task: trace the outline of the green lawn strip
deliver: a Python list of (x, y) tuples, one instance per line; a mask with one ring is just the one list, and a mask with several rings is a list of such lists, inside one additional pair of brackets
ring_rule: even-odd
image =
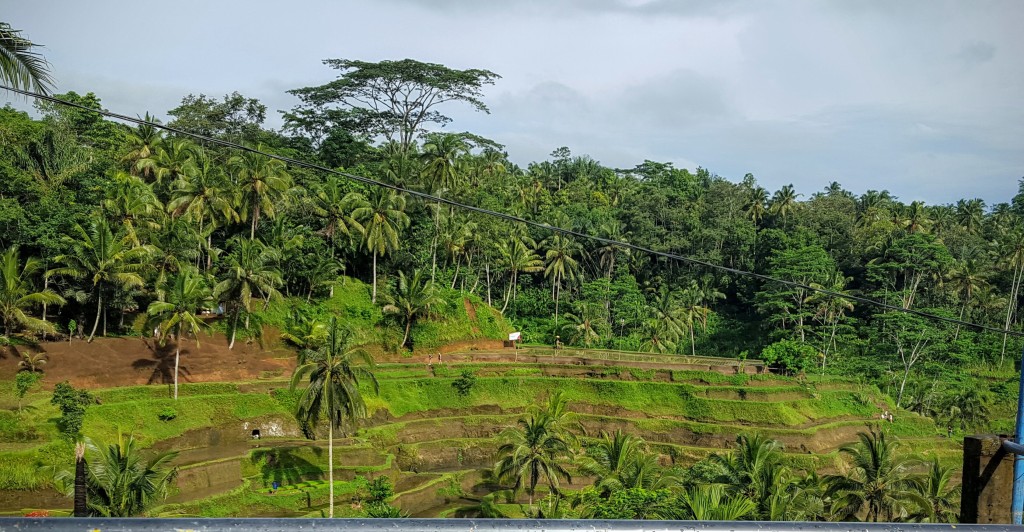
[[(327, 504), (329, 490), (326, 482), (314, 481), (305, 482), (292, 486), (283, 487), (274, 494), (269, 494), (266, 490), (254, 488), (250, 479), (245, 479), (240, 487), (226, 493), (187, 503), (170, 504), (159, 507), (149, 513), (161, 517), (261, 517), (294, 516), (302, 515)], [(357, 492), (362, 483), (355, 481), (335, 481), (336, 516), (359, 516), (362, 512), (349, 512), (349, 505), (337, 503), (337, 498)]]
[(595, 379), (567, 379), (539, 377), (493, 378), (478, 378), (468, 396), (462, 396), (451, 386), (453, 379), (440, 378), (380, 383), (380, 395), (367, 400), (370, 410), (385, 408), (396, 418), (410, 413), (452, 408), (466, 408), (485, 405), (499, 405), (504, 408), (521, 408), (532, 405), (536, 399), (558, 389), (571, 402), (607, 405), (655, 415), (668, 415), (704, 421), (738, 422), (765, 425), (794, 426), (818, 419), (851, 415), (869, 418), (875, 415), (876, 408), (867, 400), (871, 395), (841, 391), (821, 391), (813, 398), (791, 401), (765, 401), (697, 398), (693, 386), (670, 383), (647, 382), (607, 381)]
[[(219, 426), (229, 422), (272, 414), (291, 416), (291, 412), (279, 401), (267, 394), (250, 394), (233, 393), (220, 395), (187, 396), (177, 399), (149, 399), (120, 403), (96, 405), (87, 410), (83, 431), (87, 436), (104, 441), (112, 441), (120, 433), (133, 433), (142, 445), (147, 446), (159, 441), (182, 435), (189, 430)], [(167, 411), (175, 413), (174, 419), (163, 421), (158, 416)]]

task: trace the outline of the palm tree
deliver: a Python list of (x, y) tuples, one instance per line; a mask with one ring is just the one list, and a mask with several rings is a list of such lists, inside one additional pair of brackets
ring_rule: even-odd
[[(274, 219), (277, 207), (291, 186), (291, 178), (284, 162), (260, 153), (246, 151), (229, 159), (228, 165), (234, 172), (234, 177), (241, 198), (241, 218), (251, 218), (250, 240), (254, 239), (261, 215)], [(264, 151), (264, 146), (258, 146), (257, 151)]]
[(225, 269), (220, 281), (214, 288), (214, 296), (219, 301), (228, 303), (233, 313), (229, 349), (233, 348), (237, 330), (239, 317), (243, 310), (246, 314), (246, 330), (249, 324), (249, 315), (253, 309), (253, 296), (268, 302), (281, 296), (277, 288), (283, 284), (281, 273), (273, 265), (275, 261), (275, 254), (258, 240), (246, 240), (240, 237), (235, 237), (229, 241), (231, 252), (225, 260)]
[(728, 456), (713, 455), (712, 460), (720, 465), (724, 472), (720, 482), (730, 487), (731, 492), (763, 505), (767, 502), (767, 497), (775, 490), (786, 470), (782, 463), (782, 445), (778, 442), (756, 433), (752, 435), (742, 434), (736, 437), (736, 446)]
[(372, 371), (373, 359), (366, 351), (351, 344), (352, 338), (350, 331), (339, 330), (336, 319), (332, 319), (329, 337), (322, 349), (311, 355), (310, 361), (297, 367), (291, 379), (291, 390), (295, 389), (299, 382), (305, 379), (309, 382), (299, 397), (296, 418), (315, 430), (324, 417), (328, 422), (328, 445), (329, 517), (334, 518), (333, 449), (333, 431), (347, 423), (353, 423), (366, 416), (366, 407), (359, 388), (359, 379), (370, 380), (376, 392), (378, 384)]
[(513, 236), (497, 243), (498, 261), (499, 267), (508, 271), (510, 275), (509, 285), (501, 312), (504, 313), (510, 301), (515, 301), (519, 273), (533, 273), (543, 271), (544, 267), (539, 255), (534, 251), (535, 245), (528, 237), (521, 238)]
[(852, 468), (844, 475), (834, 475), (827, 477), (830, 487), (829, 491), (837, 511), (843, 518), (850, 518), (864, 511), (868, 521), (891, 520), (908, 517), (915, 492), (919, 490), (919, 480), (911, 471), (916, 462), (900, 455), (897, 442), (889, 439), (885, 433), (872, 428), (866, 433), (858, 433), (859, 443), (841, 446), (840, 452), (850, 457)]
[(956, 523), (960, 506), (961, 486), (950, 487), (950, 483), (955, 473), (955, 467), (942, 467), (936, 456), (929, 464), (928, 471), (919, 485), (919, 497), (926, 503), (915, 516), (919, 521), (934, 523)]
[(376, 303), (377, 283), (377, 257), (399, 249), (399, 236), (401, 231), (409, 225), (409, 217), (404, 211), (406, 204), (405, 197), (389, 190), (380, 188), (372, 190), (368, 197), (358, 196), (353, 197), (354, 208), (352, 212), (352, 217), (361, 222), (364, 228), (363, 235), (363, 245), (371, 253), (373, 260), (373, 275), (372, 302)]
[[(806, 298), (805, 302), (818, 304), (813, 318), (826, 328), (827, 332), (822, 334), (823, 343), (822, 350), (822, 372), (824, 373), (830, 351), (837, 349), (836, 342), (836, 336), (839, 326), (847, 312), (852, 312), (854, 305), (853, 300), (845, 297), (829, 295), (819, 291), (815, 291)], [(834, 272), (827, 283), (822, 284), (811, 282), (810, 286), (817, 289), (840, 293), (844, 291), (847, 283), (853, 279), (845, 276), (840, 272)]]
[(139, 160), (136, 164), (136, 170), (146, 176), (151, 176), (158, 185), (166, 184), (171, 186), (180, 179), (193, 174), (195, 169), (195, 160), (197, 155), (198, 147), (189, 140), (180, 139), (160, 142), (154, 154)]
[(797, 205), (797, 198), (802, 194), (797, 194), (792, 184), (784, 186), (773, 195), (771, 202), (771, 211), (776, 215), (781, 217), (784, 223), (788, 220), (788, 216), (792, 214)]
[(574, 257), (581, 247), (573, 240), (559, 233), (555, 233), (547, 241), (547, 251), (545, 255), (545, 266), (544, 275), (552, 282), (552, 296), (555, 303), (554, 328), (558, 331), (558, 311), (560, 299), (561, 285), (564, 280), (575, 281), (579, 267), (579, 263)]
[(906, 230), (910, 233), (926, 232), (932, 223), (929, 217), (928, 212), (922, 201), (913, 201), (908, 207), (906, 213)]
[[(165, 498), (177, 474), (177, 468), (169, 465), (178, 453), (173, 451), (156, 455), (145, 461), (132, 435), (126, 439), (120, 434), (116, 443), (103, 446), (85, 438), (85, 460), (77, 463), (83, 463), (85, 470), (88, 514), (92, 516), (113, 517), (131, 517), (141, 515), (156, 503)], [(56, 476), (57, 484), (68, 497), (75, 495), (75, 473), (67, 470), (58, 472)]]
[[(961, 308), (958, 319), (963, 320), (972, 298), (975, 293), (988, 283), (980, 272), (980, 268), (974, 259), (965, 259), (957, 263), (948, 275), (948, 279), (961, 300)], [(960, 328), (960, 323), (958, 323), (954, 335), (954, 342), (958, 339)]]
[(13, 87), (45, 94), (49, 94), (54, 82), (49, 71), (49, 64), (42, 55), (33, 49), (41, 46), (32, 42), (21, 35), (21, 30), (14, 30), (8, 23), (0, 22), (0, 81)]
[(353, 233), (363, 233), (363, 227), (352, 216), (352, 208), (353, 200), (359, 196), (355, 193), (347, 191), (343, 181), (332, 174), (323, 185), (316, 190), (312, 200), (313, 213), (322, 220), (323, 228), (318, 232), (327, 239), (331, 249), (331, 258), (335, 256), (336, 239), (339, 234), (352, 238)]
[(35, 331), (52, 333), (56, 332), (53, 326), (45, 321), (27, 315), (25, 310), (35, 305), (64, 304), (65, 300), (51, 290), (36, 291), (31, 282), (32, 277), (43, 269), (41, 261), (36, 258), (28, 258), (22, 264), (17, 246), (12, 246), (0, 255), (0, 317), (4, 325), (4, 335), (9, 337), (16, 327)]
[(959, 200), (956, 205), (956, 217), (958, 222), (964, 230), (970, 233), (977, 233), (981, 228), (984, 216), (985, 202), (978, 198), (969, 200)]
[(142, 245), (138, 233), (139, 228), (150, 230), (158, 229), (160, 225), (160, 219), (163, 215), (163, 206), (158, 199), (151, 186), (138, 177), (118, 170), (112, 177), (112, 186), (106, 189), (106, 197), (101, 204), (106, 215), (124, 227), (135, 246)]
[(649, 335), (648, 343), (651, 351), (665, 352), (674, 350), (684, 331), (687, 326), (681, 316), (683, 310), (678, 304), (674, 295), (664, 284), (660, 289), (654, 302), (648, 309), (648, 316), (644, 323)]
[(518, 422), (519, 429), (510, 428), (503, 431), (500, 438), (505, 442), (498, 449), (499, 460), (494, 469), (495, 478), (500, 482), (512, 482), (513, 490), (517, 492), (525, 487), (532, 507), (535, 490), (542, 477), (546, 480), (552, 492), (557, 493), (560, 479), (571, 482), (571, 475), (560, 462), (571, 453), (568, 443), (555, 429), (553, 418), (546, 413), (537, 413), (527, 418), (521, 418)]
[(383, 307), (384, 313), (399, 314), (405, 323), (404, 334), (401, 346), (405, 346), (409, 338), (411, 326), (418, 317), (430, 312), (432, 308), (444, 307), (445, 303), (444, 299), (439, 296), (432, 282), (426, 282), (419, 269), (413, 271), (410, 276), (406, 276), (404, 272), (399, 272), (399, 278), (394, 296), (386, 295), (387, 304)]
[(161, 122), (157, 118), (146, 112), (143, 118), (143, 123), (139, 124), (135, 129), (130, 131), (126, 139), (126, 144), (128, 151), (122, 158), (122, 162), (126, 164), (126, 169), (131, 172), (137, 171), (139, 161), (153, 157), (163, 140), (162, 130), (150, 124)]
[(599, 322), (606, 323), (607, 321), (605, 317), (602, 313), (602, 308), (600, 305), (586, 301), (575, 303), (576, 313), (572, 314), (567, 313), (565, 316), (567, 323), (565, 328), (569, 330), (568, 338), (570, 342), (575, 344), (582, 343), (586, 348), (601, 340), (601, 335), (596, 328)]
[(199, 348), (199, 332), (207, 327), (196, 312), (213, 303), (211, 292), (203, 277), (193, 272), (189, 269), (185, 269), (177, 275), (171, 288), (165, 291), (163, 300), (152, 302), (146, 311), (150, 318), (158, 323), (159, 336), (162, 341), (173, 336), (175, 343), (174, 400), (178, 398), (178, 383), (180, 350), (182, 334), (192, 334), (196, 340), (196, 347)]
[(624, 480), (629, 474), (628, 470), (635, 466), (638, 458), (643, 452), (643, 440), (618, 430), (611, 436), (602, 430), (600, 439), (586, 447), (586, 454), (580, 458), (578, 467), (580, 474), (595, 477), (594, 486), (602, 497), (606, 498), (614, 492), (622, 489), (636, 486), (628, 485)]
[(679, 498), (681, 505), (678, 518), (687, 520), (708, 521), (737, 521), (755, 513), (757, 506), (753, 500), (742, 497), (727, 498), (724, 486), (716, 484), (691, 487), (684, 491)]
[[(195, 162), (194, 172), (176, 181), (171, 192), (172, 199), (168, 203), (167, 207), (173, 217), (184, 217), (198, 223), (198, 233), (207, 235), (207, 249), (212, 248), (212, 228), (218, 226), (221, 222), (228, 224), (239, 221), (240, 217), (235, 208), (237, 198), (230, 182), (222, 170), (209, 156), (201, 155)], [(212, 258), (207, 256), (207, 269), (211, 266)]]
[(757, 226), (768, 212), (766, 206), (768, 202), (768, 194), (767, 190), (760, 186), (754, 186), (749, 192), (745, 209), (749, 218)]
[(428, 135), (423, 147), (423, 152), (421, 156), (424, 165), (421, 171), (427, 190), (432, 193), (442, 190), (453, 190), (462, 180), (457, 169), (457, 161), (459, 157), (469, 152), (469, 146), (462, 135), (456, 134), (434, 133)]
[(681, 320), (686, 326), (689, 332), (691, 349), (691, 355), (695, 357), (695, 329), (698, 324), (706, 331), (710, 309), (704, 306), (701, 301), (701, 295), (699, 287), (694, 283), (691, 287), (683, 291), (683, 295), (684, 303), (680, 310), (679, 316)]
[[(125, 289), (144, 286), (144, 281), (140, 274), (152, 249), (147, 246), (133, 246), (131, 237), (123, 228), (115, 234), (105, 219), (100, 217), (92, 222), (87, 230), (76, 224), (74, 230), (78, 238), (66, 238), (72, 249), (71, 253), (55, 257), (55, 261), (64, 265), (49, 271), (53, 275), (60, 275), (75, 278), (91, 278), (92, 287), (97, 299), (97, 313), (88, 341), (92, 341), (96, 333), (101, 315), (105, 315), (105, 296), (110, 296), (109, 292), (114, 289)], [(104, 319), (104, 337), (106, 334), (106, 320)]]

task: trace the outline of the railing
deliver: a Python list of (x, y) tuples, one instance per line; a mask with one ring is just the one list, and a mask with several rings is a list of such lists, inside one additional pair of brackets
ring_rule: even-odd
[(397, 531), (448, 532), (882, 532), (926, 532), (1021, 531), (1023, 527), (1003, 525), (875, 523), (761, 522), (746, 521), (728, 522), (675, 521), (543, 520), (447, 519), (194, 519), (177, 518), (169, 519), (128, 518), (124, 519), (85, 518), (0, 518), (0, 531), (14, 530), (21, 531), (44, 530), (58, 532), (100, 531), (104, 532), (137, 531), (193, 531), (200, 532), (243, 531), (260, 532), (302, 530), (317, 530), (347, 532), (393, 532)]

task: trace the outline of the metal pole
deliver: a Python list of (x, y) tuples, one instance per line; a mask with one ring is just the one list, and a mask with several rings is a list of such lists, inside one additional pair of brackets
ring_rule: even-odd
[[(1024, 520), (1024, 455), (1016, 454), (1014, 460), (1014, 479), (1011, 503), (1011, 509), (1013, 524), (1021, 525)], [(1022, 348), (1021, 363), (1021, 376), (1019, 382), (1019, 391), (1015, 438), (1016, 443), (1024, 445), (1024, 348)]]

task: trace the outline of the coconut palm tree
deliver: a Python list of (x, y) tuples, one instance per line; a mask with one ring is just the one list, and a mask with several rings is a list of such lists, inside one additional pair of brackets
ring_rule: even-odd
[(15, 30), (8, 23), (0, 22), (0, 81), (11, 86), (44, 94), (49, 94), (54, 82), (49, 71), (50, 64), (34, 49), (42, 46), (32, 42), (20, 34), (22, 30)]
[(376, 392), (378, 384), (373, 372), (373, 359), (366, 351), (352, 345), (351, 331), (339, 329), (336, 319), (332, 319), (329, 337), (323, 347), (311, 355), (308, 362), (297, 367), (291, 379), (292, 391), (304, 379), (308, 384), (299, 396), (296, 418), (314, 430), (325, 417), (328, 429), (328, 449), (329, 517), (334, 518), (333, 450), (334, 430), (348, 423), (353, 423), (366, 416), (366, 406), (359, 388), (360, 379), (370, 382)]
[(753, 223), (757, 226), (768, 212), (766, 205), (768, 204), (768, 194), (767, 190), (760, 186), (755, 186), (748, 192), (747, 202), (745, 209), (747, 215)]
[[(206, 247), (208, 251), (212, 248), (212, 228), (225, 224), (238, 222), (241, 218), (235, 208), (238, 202), (236, 193), (226, 174), (209, 156), (203, 154), (196, 159), (193, 173), (176, 181), (173, 186), (167, 208), (173, 217), (184, 217), (198, 224), (198, 233), (207, 235)], [(207, 255), (207, 269), (211, 266), (212, 258)]]
[(182, 139), (163, 141), (158, 145), (155, 152), (148, 157), (140, 159), (136, 164), (136, 170), (144, 176), (151, 176), (158, 186), (171, 186), (180, 179), (192, 175), (195, 170), (195, 162), (199, 148), (189, 140)]
[(900, 455), (897, 442), (891, 439), (882, 431), (872, 428), (866, 433), (858, 433), (859, 443), (843, 445), (839, 451), (851, 459), (851, 468), (845, 475), (830, 475), (827, 479), (834, 506), (839, 515), (844, 518), (851, 518), (863, 512), (868, 521), (891, 521), (908, 517), (911, 512), (916, 492), (920, 491), (920, 479), (912, 473), (915, 461)]
[(217, 300), (228, 304), (232, 315), (232, 322), (229, 349), (233, 348), (238, 326), (238, 320), (242, 312), (246, 312), (246, 330), (249, 325), (249, 315), (253, 309), (253, 297), (267, 301), (281, 297), (278, 287), (283, 284), (281, 273), (274, 265), (276, 258), (274, 252), (257, 240), (246, 240), (240, 237), (234, 237), (229, 242), (230, 253), (225, 260), (225, 269), (220, 278), (220, 282), (214, 287), (214, 296)]
[(560, 296), (562, 282), (567, 280), (571, 282), (576, 279), (579, 269), (579, 264), (575, 256), (580, 250), (580, 246), (572, 239), (560, 233), (554, 233), (546, 242), (545, 266), (544, 273), (545, 277), (549, 279), (552, 284), (552, 297), (555, 303), (554, 328), (558, 331), (558, 320)]
[(792, 184), (784, 186), (773, 195), (771, 202), (771, 212), (776, 215), (782, 217), (784, 225), (788, 221), (788, 217), (793, 213), (797, 206), (797, 198), (802, 195), (796, 193)]
[(602, 497), (607, 498), (614, 492), (621, 489), (638, 486), (627, 485), (624, 479), (630, 475), (628, 470), (634, 467), (639, 457), (643, 452), (643, 440), (618, 430), (611, 436), (602, 430), (600, 438), (595, 442), (586, 446), (585, 455), (579, 459), (578, 469), (582, 475), (595, 477), (594, 486)]
[(454, 190), (463, 180), (458, 170), (458, 157), (469, 153), (469, 146), (461, 134), (432, 133), (428, 135), (424, 143), (421, 157), (424, 166), (421, 171), (426, 190), (431, 193), (441, 190)]
[(934, 523), (953, 523), (957, 522), (962, 486), (949, 486), (956, 471), (954, 467), (943, 467), (935, 456), (929, 464), (928, 471), (919, 485), (919, 497), (926, 503), (914, 517), (919, 521)]
[[(86, 229), (77, 224), (74, 229), (77, 238), (66, 238), (72, 249), (70, 253), (58, 256), (54, 260), (63, 266), (51, 270), (48, 274), (79, 278), (89, 278), (97, 301), (97, 313), (88, 341), (92, 341), (96, 333), (101, 316), (105, 316), (105, 300), (113, 295), (111, 290), (141, 287), (145, 284), (140, 274), (152, 250), (149, 246), (134, 246), (131, 237), (123, 227), (115, 234), (103, 217), (97, 217)], [(104, 319), (104, 337), (106, 334), (106, 320)]]
[(161, 341), (173, 336), (175, 345), (174, 388), (174, 400), (178, 398), (178, 379), (181, 341), (183, 334), (195, 336), (197, 349), (199, 345), (199, 332), (207, 327), (200, 317), (198, 312), (212, 304), (213, 300), (211, 291), (202, 276), (189, 269), (184, 269), (175, 278), (171, 287), (163, 292), (163, 300), (151, 302), (147, 310), (148, 317), (156, 323)]
[[(246, 151), (229, 159), (228, 165), (233, 171), (241, 202), (241, 217), (251, 219), (250, 240), (255, 239), (255, 233), (261, 217), (274, 218), (277, 208), (285, 197), (285, 193), (291, 188), (291, 177), (285, 164), (281, 161), (260, 153)], [(258, 151), (265, 151), (263, 146), (257, 146)]]
[[(107, 517), (130, 517), (142, 515), (156, 503), (165, 498), (177, 474), (177, 469), (169, 464), (179, 454), (175, 451), (158, 454), (146, 460), (134, 437), (119, 435), (116, 443), (105, 445), (98, 444), (89, 439), (85, 439), (85, 460), (79, 461), (85, 468), (86, 495), (88, 515)], [(56, 478), (57, 484), (67, 496), (75, 496), (75, 472), (66, 470), (57, 472)]]
[(0, 254), (0, 314), (4, 327), (4, 335), (9, 337), (18, 327), (34, 331), (52, 333), (56, 332), (53, 326), (45, 321), (29, 316), (25, 311), (35, 305), (64, 304), (65, 300), (53, 291), (48, 289), (37, 291), (32, 284), (32, 277), (43, 270), (42, 262), (36, 258), (29, 258), (22, 262), (19, 256), (19, 250), (15, 245)]
[(535, 245), (528, 237), (512, 237), (497, 242), (498, 266), (509, 272), (509, 285), (501, 312), (504, 313), (510, 301), (515, 301), (519, 273), (532, 273), (539, 272), (544, 270), (543, 262), (538, 254), (534, 251)]
[(742, 434), (736, 437), (736, 446), (729, 455), (713, 455), (712, 460), (720, 465), (724, 472), (720, 481), (729, 486), (733, 492), (756, 501), (763, 501), (779, 483), (779, 479), (786, 469), (782, 464), (782, 445), (755, 432), (755, 434)]
[(674, 294), (669, 290), (667, 286), (663, 285), (658, 292), (653, 304), (648, 307), (644, 326), (649, 336), (648, 345), (650, 351), (666, 352), (674, 350), (678, 341), (682, 338), (683, 334), (687, 327), (685, 321), (682, 317), (682, 308), (677, 302)]
[(437, 292), (432, 282), (425, 281), (420, 270), (416, 269), (407, 277), (404, 272), (399, 272), (399, 278), (394, 295), (385, 295), (387, 303), (382, 310), (387, 313), (400, 315), (404, 323), (404, 334), (401, 346), (405, 346), (409, 339), (411, 326), (417, 318), (445, 305), (445, 301)]
[[(961, 308), (958, 319), (962, 321), (975, 293), (988, 284), (984, 277), (978, 264), (974, 259), (966, 259), (958, 262), (948, 274), (947, 279), (961, 300)], [(954, 335), (954, 342), (958, 339), (960, 328), (960, 323), (958, 323)]]
[(333, 175), (328, 177), (327, 181), (315, 190), (312, 203), (313, 214), (321, 220), (323, 226), (319, 233), (327, 239), (331, 249), (331, 257), (335, 257), (336, 239), (340, 234), (352, 239), (353, 235), (363, 233), (363, 227), (352, 217), (353, 199), (358, 198), (357, 194), (347, 190), (344, 182), (338, 177)]
[(405, 197), (386, 189), (372, 189), (368, 196), (357, 195), (352, 198), (353, 204), (352, 217), (363, 225), (363, 246), (372, 254), (373, 269), (372, 302), (376, 303), (377, 285), (377, 258), (399, 249), (399, 238), (401, 231), (409, 225), (409, 217), (404, 211), (406, 204)]
[(681, 519), (703, 521), (733, 521), (740, 520), (755, 513), (757, 506), (753, 500), (743, 497), (728, 498), (724, 486), (717, 484), (710, 485), (696, 486), (683, 491), (679, 498), (681, 505), (678, 511), (677, 518)]
[(567, 337), (569, 342), (575, 344), (582, 344), (588, 348), (601, 339), (601, 335), (598, 331), (599, 323), (608, 323), (601, 305), (586, 301), (574, 303), (575, 313), (567, 313), (565, 317), (567, 322), (564, 328), (568, 331)]
[(163, 212), (163, 205), (158, 199), (151, 186), (140, 178), (117, 170), (111, 178), (112, 185), (106, 189), (106, 197), (102, 203), (104, 214), (125, 228), (135, 246), (142, 245), (139, 236), (139, 229), (148, 230), (160, 229)]
[(570, 446), (555, 427), (553, 418), (546, 413), (542, 412), (518, 420), (518, 428), (510, 428), (503, 431), (500, 437), (504, 442), (498, 449), (499, 460), (495, 466), (494, 473), (499, 482), (511, 483), (515, 492), (525, 488), (532, 506), (536, 487), (542, 478), (547, 482), (552, 492), (557, 494), (560, 479), (571, 483), (571, 475), (561, 463), (570, 453)]
[[(121, 158), (126, 170), (133, 172), (137, 171), (139, 161), (150, 158), (156, 153), (163, 140), (162, 130), (152, 125), (154, 123), (160, 123), (159, 119), (146, 112), (142, 123), (128, 133), (126, 140), (127, 153)], [(152, 174), (143, 177), (153, 178)]]

